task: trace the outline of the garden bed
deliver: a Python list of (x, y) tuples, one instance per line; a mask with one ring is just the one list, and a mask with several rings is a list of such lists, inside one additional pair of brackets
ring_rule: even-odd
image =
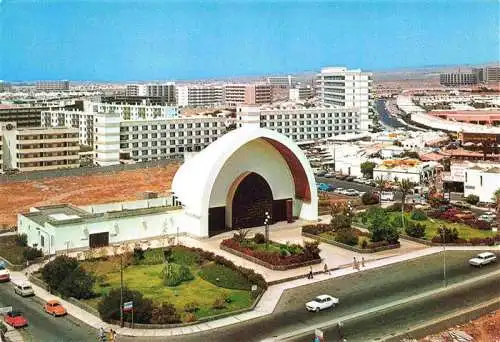
[(332, 230), (332, 226), (327, 224), (318, 224), (316, 225), (307, 225), (302, 227), (302, 236), (333, 245), (349, 250), (360, 253), (373, 253), (391, 249), (399, 248), (400, 246), (399, 242), (397, 243), (390, 244), (386, 241), (374, 242), (370, 242), (370, 233), (362, 231), (353, 227), (349, 229), (355, 239), (352, 244), (345, 243), (336, 239), (336, 233)]
[(238, 256), (270, 269), (281, 271), (321, 263), (320, 251), (316, 242), (304, 242), (304, 246), (296, 244), (291, 244), (287, 242), (286, 244), (270, 241), (266, 244), (264, 235), (260, 233), (257, 234), (251, 239), (246, 238), (246, 233), (237, 233), (230, 239), (223, 240), (220, 245), (221, 249)]
[(326, 243), (339, 247), (352, 251), (359, 253), (366, 253), (364, 254), (374, 253), (387, 250), (399, 248), (401, 243), (393, 244), (388, 244), (383, 246), (368, 248), (360, 248), (356, 246), (352, 246), (336, 241), (332, 238), (324, 237), (320, 235), (315, 235), (302, 232), (302, 236), (317, 240)]
[[(124, 285), (132, 291), (139, 291), (143, 296), (145, 300), (151, 300), (154, 306), (168, 303), (173, 305), (180, 318), (178, 323), (190, 323), (214, 316), (229, 315), (251, 308), (256, 298), (268, 287), (262, 277), (251, 270), (236, 266), (232, 262), (214, 254), (198, 249), (181, 246), (172, 247), (171, 259), (166, 265), (162, 249), (155, 249), (144, 252), (143, 258), (136, 258), (132, 255), (124, 256), (125, 267), (123, 273)], [(120, 289), (120, 256), (111, 257), (80, 262), (81, 266), (87, 271), (95, 275), (97, 280), (94, 287), (94, 291), (98, 296), (80, 301), (99, 311), (99, 303), (114, 289)], [(175, 284), (167, 285), (166, 272), (174, 270), (176, 278), (180, 269), (181, 274), (186, 272), (190, 275), (179, 280), (174, 277)], [(252, 291), (252, 285), (257, 285), (257, 291)], [(159, 324), (164, 327), (173, 325)], [(112, 322), (113, 317), (106, 320)]]
[(34, 253), (28, 253), (26, 252), (36, 251), (35, 249), (27, 246), (20, 243), (19, 237), (18, 235), (0, 236), (0, 259), (6, 262), (8, 267), (12, 270), (17, 271), (22, 269), (26, 267), (26, 256), (30, 257), (30, 263), (40, 261), (43, 259), (40, 252), (38, 251)]

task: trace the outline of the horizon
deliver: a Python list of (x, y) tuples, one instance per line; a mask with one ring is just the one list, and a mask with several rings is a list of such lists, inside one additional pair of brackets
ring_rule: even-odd
[(9, 46), (9, 54), (0, 55), (0, 79), (9, 82), (32, 82), (38, 80), (69, 80), (77, 82), (122, 82), (168, 80), (185, 81), (245, 78), (318, 72), (322, 67), (334, 65), (374, 72), (487, 64), (497, 60), (500, 48), (498, 39), (499, 15), (496, 1), (442, 1), (438, 2), (384, 1), (289, 2), (285, 1), (210, 1), (202, 3), (168, 1), (164, 2), (148, 1), (140, 3), (132, 1), (81, 2), (49, 1), (45, 2), (15, 1), (4, 0), (0, 5), (0, 20), (11, 30), (0, 30), (1, 46)]

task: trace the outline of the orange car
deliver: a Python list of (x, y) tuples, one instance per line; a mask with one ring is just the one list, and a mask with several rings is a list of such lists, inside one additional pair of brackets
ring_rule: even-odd
[(44, 306), (44, 310), (48, 313), (54, 316), (62, 316), (66, 314), (67, 313), (65, 308), (61, 305), (59, 301), (55, 300), (49, 300)]

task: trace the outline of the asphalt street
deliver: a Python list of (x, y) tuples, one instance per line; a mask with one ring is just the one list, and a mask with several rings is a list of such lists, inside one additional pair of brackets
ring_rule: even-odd
[[(335, 325), (326, 329), (322, 329), (325, 341), (332, 342), (341, 341), (345, 339), (350, 342), (361, 341), (376, 341), (388, 336), (406, 331), (410, 327), (426, 322), (465, 308), (470, 307), (482, 302), (497, 298), (500, 294), (499, 280), (498, 277), (492, 277), (475, 283), (470, 286), (464, 287), (436, 295), (430, 296), (418, 301), (405, 304), (374, 314), (370, 314), (351, 321), (344, 322), (342, 329)], [(287, 340), (287, 342), (308, 342), (313, 341), (314, 335), (309, 335)], [(408, 334), (404, 336), (408, 338), (416, 338), (421, 337)]]
[(21, 311), (28, 321), (28, 326), (21, 329), (26, 342), (70, 342), (93, 341), (97, 341), (97, 333), (91, 328), (86, 325), (68, 317), (53, 317), (43, 311), (42, 305), (35, 297), (29, 297), (23, 298), (14, 293), (13, 285), (10, 281), (6, 283), (0, 283), (0, 307), (12, 306), (14, 310)]
[[(274, 313), (268, 316), (239, 324), (202, 333), (169, 338), (170, 341), (258, 341), (299, 329), (322, 323), (346, 315), (351, 314), (398, 300), (443, 286), (443, 253), (432, 255), (372, 270), (362, 271), (358, 273), (288, 290), (283, 294)], [(474, 268), (468, 265), (468, 259), (477, 253), (473, 251), (448, 251), (446, 255), (447, 269), (447, 283), (452, 284), (500, 269), (500, 263), (481, 268)], [(340, 304), (333, 310), (327, 310), (317, 313), (307, 312), (304, 307), (305, 302), (321, 294), (329, 294), (340, 298)], [(366, 324), (373, 327), (373, 334), (379, 334), (382, 330), (382, 325), (368, 322)], [(142, 339), (121, 337), (119, 341), (143, 341), (162, 340), (153, 338)], [(498, 296), (497, 288), (492, 287), (493, 291), (488, 291), (488, 296)], [(473, 292), (474, 298), (482, 298), (482, 294)]]

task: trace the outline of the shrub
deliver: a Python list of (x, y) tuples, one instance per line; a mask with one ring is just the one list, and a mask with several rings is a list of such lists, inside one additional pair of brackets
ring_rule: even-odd
[(260, 233), (258, 233), (253, 237), (253, 241), (257, 244), (261, 244), (265, 243), (265, 238), (264, 234)]
[(317, 224), (315, 225), (304, 225), (302, 228), (302, 232), (314, 235), (320, 235), (320, 234), (325, 232), (332, 231), (332, 226), (328, 224)]
[(226, 302), (224, 298), (218, 298), (216, 299), (215, 299), (212, 305), (212, 308), (215, 309), (224, 309), (226, 306)]
[(408, 226), (408, 220), (406, 216), (397, 215), (395, 216), (394, 216), (391, 222), (392, 225), (397, 228), (402, 228), (403, 226), (403, 221), (404, 223), (404, 227)]
[(343, 230), (338, 232), (335, 236), (335, 240), (338, 242), (346, 244), (352, 246), (357, 245), (358, 241), (358, 236), (353, 233), (352, 230)]
[(194, 322), (197, 321), (197, 318), (195, 314), (193, 313), (188, 313), (184, 315), (184, 317), (183, 321), (186, 323)]
[(199, 304), (196, 302), (191, 302), (186, 304), (185, 303), (184, 310), (185, 312), (190, 313), (194, 313), (199, 310)]
[(368, 248), (371, 249), (373, 249), (389, 245), (389, 242), (385, 241), (379, 241), (377, 242), (372, 242), (368, 244)]
[(318, 259), (320, 258), (319, 254), (320, 252), (319, 245), (319, 241), (304, 241), (304, 255), (307, 261), (308, 260)]
[(201, 270), (198, 275), (203, 279), (217, 286), (230, 289), (246, 290), (250, 290), (252, 285), (249, 281), (243, 274), (224, 265), (219, 264), (212, 262), (203, 266)]
[(41, 249), (37, 249), (32, 247), (27, 246), (23, 251), (23, 256), (26, 260), (30, 260), (30, 261), (43, 256), (43, 253)]
[(133, 251), (133, 263), (135, 264), (139, 264), (144, 258), (144, 251), (143, 249), (139, 247), (135, 247)]
[(166, 286), (174, 287), (185, 281), (188, 281), (194, 279), (194, 277), (188, 267), (184, 265), (180, 265), (175, 263), (169, 263), (164, 266), (163, 272), (164, 282)]
[(187, 266), (192, 265), (199, 264), (201, 260), (200, 254), (196, 252), (186, 248), (182, 246), (177, 246), (179, 247), (174, 247), (172, 250), (172, 261), (178, 264), (185, 265)]
[(350, 229), (351, 227), (352, 217), (344, 213), (334, 214), (331, 220), (331, 226), (334, 231), (337, 231), (345, 229)]
[(443, 241), (442, 239), (444, 234), (444, 242), (447, 243), (459, 243), (459, 234), (457, 229), (455, 228), (441, 227), (437, 229), (437, 235), (432, 238), (432, 242), (438, 243), (442, 243)]
[(143, 265), (155, 265), (164, 263), (165, 259), (164, 257), (163, 250), (159, 248), (154, 248), (156, 249), (147, 249), (147, 250), (143, 252), (143, 256), (142, 259), (136, 261), (135, 255), (134, 254), (133, 261), (137, 263)]
[(479, 197), (477, 195), (471, 194), (465, 198), (465, 200), (466, 202), (472, 205), (476, 205), (479, 201)]
[(423, 221), (427, 219), (427, 215), (426, 214), (423, 210), (419, 209), (414, 209), (411, 213), (411, 218), (412, 220)]
[(375, 194), (371, 192), (366, 192), (362, 195), (361, 200), (364, 205), (368, 205), (377, 204), (379, 203), (379, 197)]
[(22, 233), (24, 234), (17, 234), (16, 237), (16, 244), (21, 247), (26, 247), (27, 245), (27, 234)]
[(401, 212), (402, 203), (394, 203), (384, 209), (388, 212)]
[(409, 222), (405, 229), (406, 234), (409, 236), (417, 238), (421, 238), (425, 236), (425, 229), (426, 229), (425, 225), (419, 223)]
[(152, 310), (151, 321), (152, 324), (175, 324), (181, 322), (180, 315), (176, 311), (175, 306), (164, 301), (161, 305), (155, 305)]
[[(134, 309), (134, 322), (148, 324), (151, 320), (153, 308), (153, 303), (151, 299), (145, 298), (143, 296), (139, 291), (132, 290), (125, 287), (123, 289), (123, 302), (133, 301)], [(98, 310), (101, 317), (104, 321), (109, 322), (112, 320), (120, 320), (120, 288), (115, 288), (110, 290), (108, 294), (106, 294), (98, 304)], [(131, 319), (131, 312), (123, 312), (124, 320), (129, 322)]]
[(365, 239), (363, 239), (361, 243), (361, 247), (362, 249), (366, 249), (368, 246), (368, 241)]

